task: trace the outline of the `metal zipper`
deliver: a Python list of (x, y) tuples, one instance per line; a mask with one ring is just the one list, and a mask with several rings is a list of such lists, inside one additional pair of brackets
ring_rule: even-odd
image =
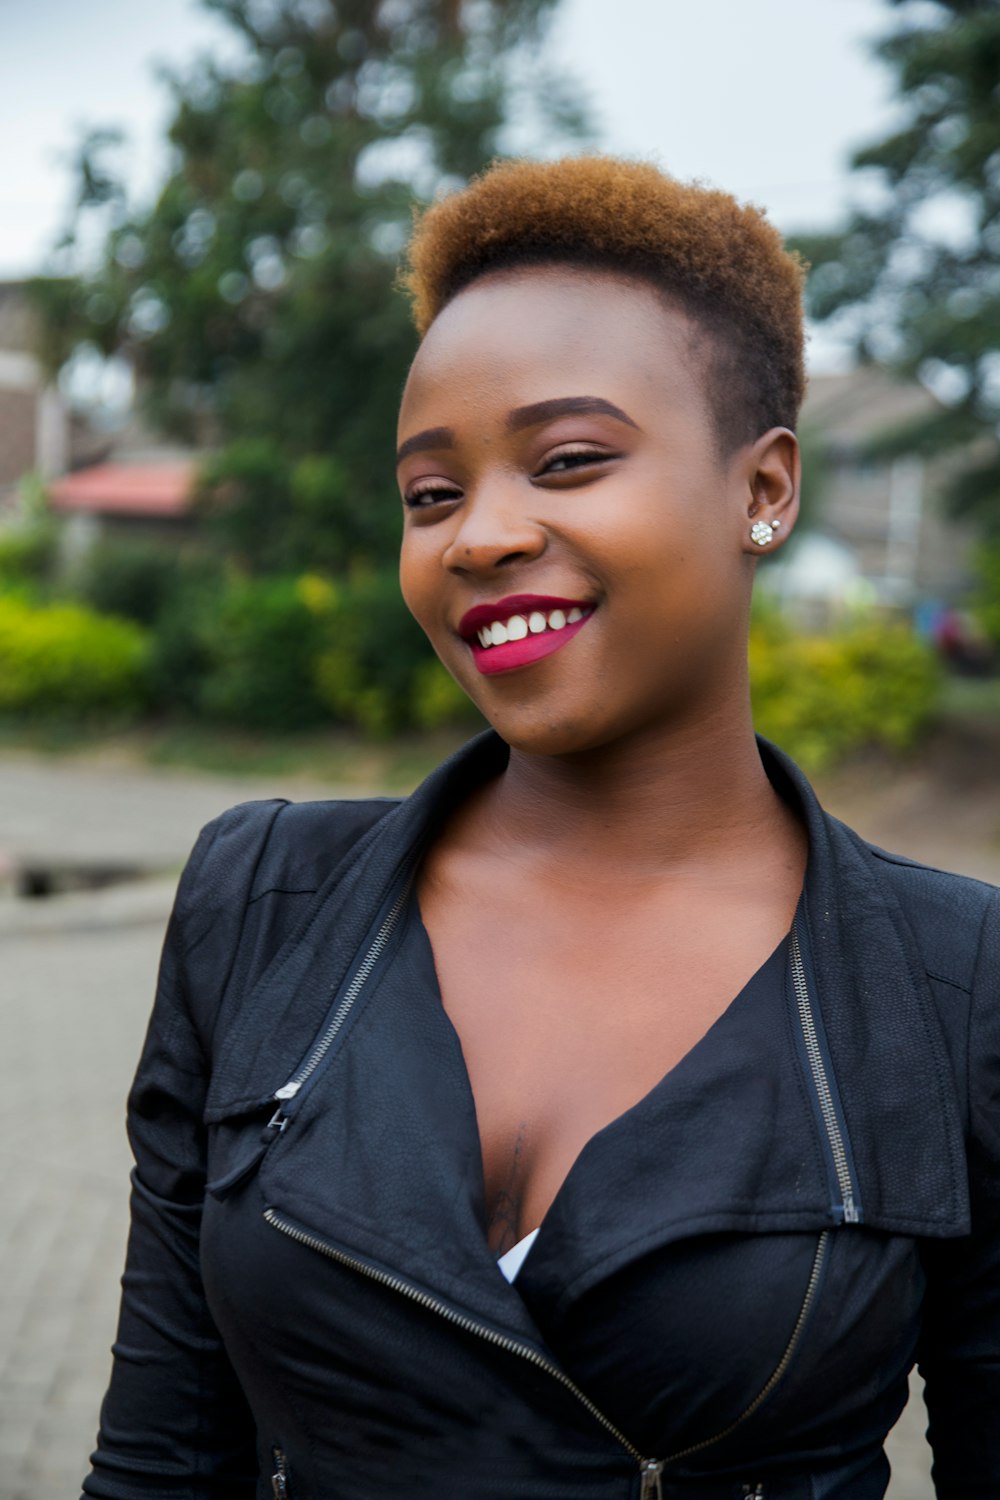
[(817, 1293), (831, 1232), (828, 1228), (820, 1233), (805, 1294), (793, 1329), (781, 1358), (767, 1381), (750, 1403), (736, 1419), (711, 1437), (670, 1455), (664, 1460), (664, 1464), (670, 1464), (700, 1452), (727, 1437), (753, 1415), (770, 1395), (784, 1375), (799, 1344)]
[(820, 1045), (805, 973), (805, 968), (798, 936), (797, 925), (793, 923), (790, 945), (791, 971), (805, 1047), (832, 1156), (840, 1194), (844, 1223), (859, 1223), (860, 1219), (843, 1137), (836, 1111)]
[(645, 1460), (640, 1463), (641, 1480), (639, 1500), (663, 1500), (662, 1482), (661, 1478), (664, 1465), (664, 1460)]
[[(830, 1232), (824, 1229), (819, 1236), (805, 1295), (789, 1341), (772, 1375), (744, 1411), (721, 1431), (662, 1460), (646, 1458), (562, 1370), (530, 1346), (479, 1323), (403, 1280), (341, 1251), (284, 1218), (274, 1208), (266, 1208), (264, 1218), (272, 1226), (294, 1240), (407, 1297), (455, 1325), (525, 1359), (545, 1371), (565, 1387), (640, 1466), (640, 1500), (662, 1500), (662, 1472), (666, 1465), (701, 1451), (724, 1439), (756, 1412), (782, 1378), (796, 1350), (817, 1292)], [(791, 968), (805, 1043), (843, 1198), (844, 1222), (858, 1222), (850, 1170), (818, 1040), (797, 932), (793, 924), (791, 939)], [(281, 1102), (293, 1099), (325, 1057), (394, 930), (412, 882), (407, 880), (386, 916), (325, 1031), (293, 1077), (273, 1094), (280, 1104), (270, 1124), (282, 1132), (289, 1121), (282, 1113)], [(287, 1500), (287, 1471), (280, 1450), (274, 1449), (278, 1469), (272, 1479), (275, 1500)]]
[(279, 1105), (268, 1126), (282, 1132), (289, 1121), (282, 1108), (282, 1104), (293, 1099), (326, 1056), (363, 987), (392, 935), (409, 892), (413, 876), (405, 880), (397, 897), (378, 930), (361, 964), (355, 973), (341, 1000), (323, 1033), (314, 1044), (305, 1061), (288, 1081), (274, 1092), (273, 1097)]
[(781, 1358), (765, 1384), (740, 1415), (719, 1432), (662, 1460), (646, 1458), (562, 1370), (531, 1347), (472, 1319), (390, 1273), (382, 1271), (334, 1247), (284, 1218), (270, 1206), (264, 1213), (265, 1221), (288, 1237), (332, 1259), (405, 1296), (468, 1332), (478, 1335), (493, 1345), (524, 1358), (549, 1374), (574, 1395), (595, 1419), (629, 1454), (639, 1465), (641, 1478), (640, 1500), (662, 1500), (662, 1473), (666, 1465), (702, 1451), (727, 1437), (755, 1413), (778, 1384), (788, 1367), (799, 1344), (817, 1293), (831, 1230), (820, 1232), (805, 1294), (793, 1329)]
[[(377, 1268), (336, 1248), (289, 1221), (272, 1208), (266, 1208), (263, 1216), (269, 1224), (294, 1240), (328, 1257), (407, 1297), (421, 1306), (438, 1314), (464, 1331), (478, 1335), (491, 1344), (523, 1358), (548, 1373), (575, 1396), (604, 1429), (617, 1441), (640, 1466), (642, 1477), (641, 1496), (661, 1494), (658, 1477), (663, 1465), (661, 1461), (646, 1458), (565, 1373), (531, 1346), (514, 1339), (472, 1319), (398, 1277)], [(649, 1488), (649, 1475), (655, 1475), (656, 1488)]]
[(275, 1500), (289, 1500), (288, 1471), (287, 1458), (281, 1446), (276, 1445), (272, 1446), (272, 1455), (275, 1469), (271, 1477), (272, 1493)]

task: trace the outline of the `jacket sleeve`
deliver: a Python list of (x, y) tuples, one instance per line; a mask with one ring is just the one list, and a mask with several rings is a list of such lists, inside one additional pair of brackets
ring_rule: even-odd
[(208, 1047), (212, 1023), (235, 956), (254, 871), (281, 803), (254, 803), (232, 809), (204, 828), (181, 879), (162, 951), (154, 1008), (128, 1105), (128, 1130), (136, 1165), (132, 1174), (131, 1223), (111, 1381), (102, 1407), (98, 1440), (83, 1493), (106, 1500), (252, 1500), (257, 1476), (254, 1422), (206, 1304), (199, 1268), (199, 1241), (205, 1173), (205, 1138), (202, 1117), (208, 1082)]
[(972, 1234), (964, 1239), (938, 1242), (925, 1255), (928, 1278), (926, 1313), (919, 1364), (926, 1383), (925, 1396), (930, 1420), (928, 1434), (934, 1453), (933, 1474), (938, 1500), (994, 1500), (1000, 1493), (1000, 891), (993, 896), (982, 934), (970, 1015), (969, 1050), (969, 1129), (968, 1152), (972, 1224)]

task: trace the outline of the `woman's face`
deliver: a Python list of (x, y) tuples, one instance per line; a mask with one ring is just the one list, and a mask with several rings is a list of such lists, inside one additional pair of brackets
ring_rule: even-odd
[(516, 748), (548, 754), (572, 753), (717, 713), (734, 700), (745, 711), (745, 629), (753, 567), (748, 536), (754, 477), (747, 448), (723, 459), (704, 391), (708, 362), (696, 347), (698, 332), (683, 314), (667, 310), (652, 290), (612, 274), (549, 267), (488, 275), (457, 296), (438, 316), (417, 353), (404, 393), (399, 424), (399, 479), (405, 514), (400, 573), (404, 598), (445, 665), (504, 738)]

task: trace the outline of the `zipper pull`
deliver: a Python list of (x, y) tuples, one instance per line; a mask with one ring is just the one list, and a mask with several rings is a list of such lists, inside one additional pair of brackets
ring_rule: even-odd
[(275, 1471), (271, 1477), (272, 1489), (274, 1500), (289, 1500), (289, 1492), (286, 1455), (280, 1447), (275, 1446), (271, 1449), (275, 1466)]
[(652, 1459), (641, 1459), (640, 1464), (641, 1481), (640, 1494), (640, 1500), (663, 1500), (662, 1482), (661, 1477), (664, 1466), (664, 1461)]
[(264, 1132), (262, 1139), (267, 1140), (272, 1139), (270, 1132), (282, 1133), (290, 1121), (292, 1110), (291, 1101), (295, 1099), (301, 1087), (301, 1082), (292, 1080), (275, 1091), (272, 1097), (277, 1102), (278, 1106)]

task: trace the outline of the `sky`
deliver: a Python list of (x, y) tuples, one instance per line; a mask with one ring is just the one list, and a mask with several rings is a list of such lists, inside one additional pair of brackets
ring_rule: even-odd
[[(562, 0), (550, 38), (548, 52), (579, 80), (597, 121), (601, 148), (655, 159), (678, 177), (698, 179), (763, 206), (783, 231), (834, 226), (856, 189), (846, 168), (852, 148), (878, 137), (893, 119), (888, 76), (869, 54), (868, 43), (892, 24), (885, 0), (580, 0)], [(126, 171), (136, 199), (151, 195), (164, 169), (163, 127), (169, 113), (169, 93), (157, 76), (157, 65), (182, 67), (200, 52), (235, 52), (229, 29), (191, 0), (0, 0), (0, 280), (24, 276), (41, 269), (65, 215), (70, 179), (66, 161), (83, 126), (120, 125), (127, 133)]]

